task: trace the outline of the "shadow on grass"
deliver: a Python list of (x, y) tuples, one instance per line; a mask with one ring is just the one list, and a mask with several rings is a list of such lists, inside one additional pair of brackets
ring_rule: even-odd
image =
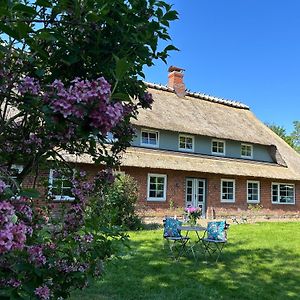
[(215, 264), (214, 259), (206, 259), (201, 250), (197, 261), (190, 257), (174, 261), (169, 255), (168, 249), (163, 247), (162, 230), (157, 231), (147, 231), (136, 233), (135, 237), (131, 242), (131, 248), (121, 260), (111, 261), (107, 266), (106, 273), (102, 279), (94, 283), (92, 287), (82, 292), (74, 293), (73, 299), (116, 299), (150, 299), (242, 299), (300, 299), (300, 271), (299, 254), (294, 251), (282, 246), (271, 247), (249, 246), (248, 240), (228, 243), (219, 262)]
[(155, 230), (160, 229), (164, 226), (162, 224), (158, 223), (143, 223), (142, 225), (142, 229), (145, 230)]

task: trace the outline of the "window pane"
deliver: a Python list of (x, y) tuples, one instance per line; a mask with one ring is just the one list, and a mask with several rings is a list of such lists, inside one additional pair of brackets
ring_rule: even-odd
[(149, 196), (153, 198), (156, 197), (156, 192), (151, 190), (150, 189)]
[(161, 184), (165, 183), (164, 182), (164, 177), (157, 177), (157, 182)]
[(153, 145), (157, 145), (158, 136), (157, 132), (152, 132), (142, 131), (142, 143), (145, 144)]
[(164, 194), (163, 196), (163, 191), (157, 191), (157, 197), (159, 198), (163, 198)]
[(156, 186), (156, 184), (151, 184), (150, 182), (150, 190), (155, 190)]

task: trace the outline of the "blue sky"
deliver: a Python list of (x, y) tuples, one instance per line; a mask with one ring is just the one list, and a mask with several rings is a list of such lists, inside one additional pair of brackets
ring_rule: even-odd
[(264, 122), (274, 123), (285, 127), (289, 133), (292, 129), (292, 122), (300, 119), (300, 0), (168, 0), (179, 13), (179, 19), (171, 24), (170, 32), (173, 44), (180, 49), (180, 52), (172, 52), (167, 65), (159, 63), (145, 71), (146, 81), (163, 84), (167, 84), (167, 70), (169, 65), (175, 65), (185, 69), (185, 83), (187, 88), (194, 91), (243, 102), (248, 105), (258, 118)]

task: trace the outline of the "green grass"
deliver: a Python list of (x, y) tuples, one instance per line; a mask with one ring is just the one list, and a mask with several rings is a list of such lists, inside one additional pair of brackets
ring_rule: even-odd
[(228, 232), (229, 240), (218, 263), (215, 263), (213, 259), (206, 259), (201, 253), (197, 263), (192, 257), (184, 258), (177, 262), (171, 259), (167, 250), (163, 248), (162, 230), (143, 231), (131, 233), (131, 247), (121, 259), (113, 260), (106, 265), (105, 275), (88, 289), (74, 292), (72, 299), (89, 300), (100, 299), (120, 300), (141, 299), (146, 300), (155, 299), (214, 299), (300, 299), (300, 223), (267, 223), (232, 225)]

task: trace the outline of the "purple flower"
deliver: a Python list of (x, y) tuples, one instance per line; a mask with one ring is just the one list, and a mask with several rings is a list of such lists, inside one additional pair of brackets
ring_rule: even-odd
[(143, 96), (139, 97), (140, 103), (143, 108), (151, 108), (153, 101), (154, 101), (151, 93), (147, 92), (145, 92), (145, 94)]
[(13, 249), (20, 249), (20, 250), (24, 248), (26, 240), (27, 226), (23, 224), (16, 224), (18, 225), (13, 225), (11, 228), (11, 232), (13, 235)]
[(46, 300), (50, 299), (50, 290), (47, 285), (43, 285), (35, 289), (35, 295), (36, 295), (40, 298), (38, 299)]
[(83, 241), (87, 243), (91, 243), (93, 240), (93, 235), (91, 234), (87, 234), (83, 236)]
[(40, 91), (40, 87), (39, 82), (35, 79), (31, 77), (25, 76), (27, 77), (23, 78), (18, 86), (18, 91), (23, 95), (27, 93), (33, 95), (38, 95)]
[(43, 254), (43, 247), (40, 245), (36, 245), (28, 248), (27, 253), (28, 251), (30, 261), (34, 263), (38, 266), (45, 265), (46, 263), (46, 258)]
[(12, 218), (15, 214), (15, 212), (14, 208), (11, 203), (10, 203), (6, 201), (0, 201), (0, 225), (4, 226), (5, 227), (7, 223), (11, 222)]
[(80, 171), (80, 174), (79, 172), (80, 177), (85, 177), (87, 173), (85, 172), (87, 171)]
[(19, 287), (21, 284), (21, 282), (19, 280), (15, 279), (11, 279), (7, 280), (7, 285), (8, 285), (15, 288)]
[(0, 254), (7, 252), (11, 250), (13, 246), (13, 239), (14, 237), (10, 229), (3, 229), (5, 230), (0, 230)]
[(0, 194), (2, 194), (6, 188), (7, 186), (4, 181), (3, 182), (0, 178)]
[(105, 169), (107, 170), (100, 171), (97, 175), (97, 177), (101, 180), (103, 180), (110, 184), (112, 184), (115, 180), (115, 175), (113, 174), (113, 170), (111, 169)]
[(15, 207), (16, 211), (24, 216), (29, 220), (31, 221), (32, 219), (33, 213), (31, 207), (27, 206), (29, 205), (23, 204), (19, 204), (15, 205)]

